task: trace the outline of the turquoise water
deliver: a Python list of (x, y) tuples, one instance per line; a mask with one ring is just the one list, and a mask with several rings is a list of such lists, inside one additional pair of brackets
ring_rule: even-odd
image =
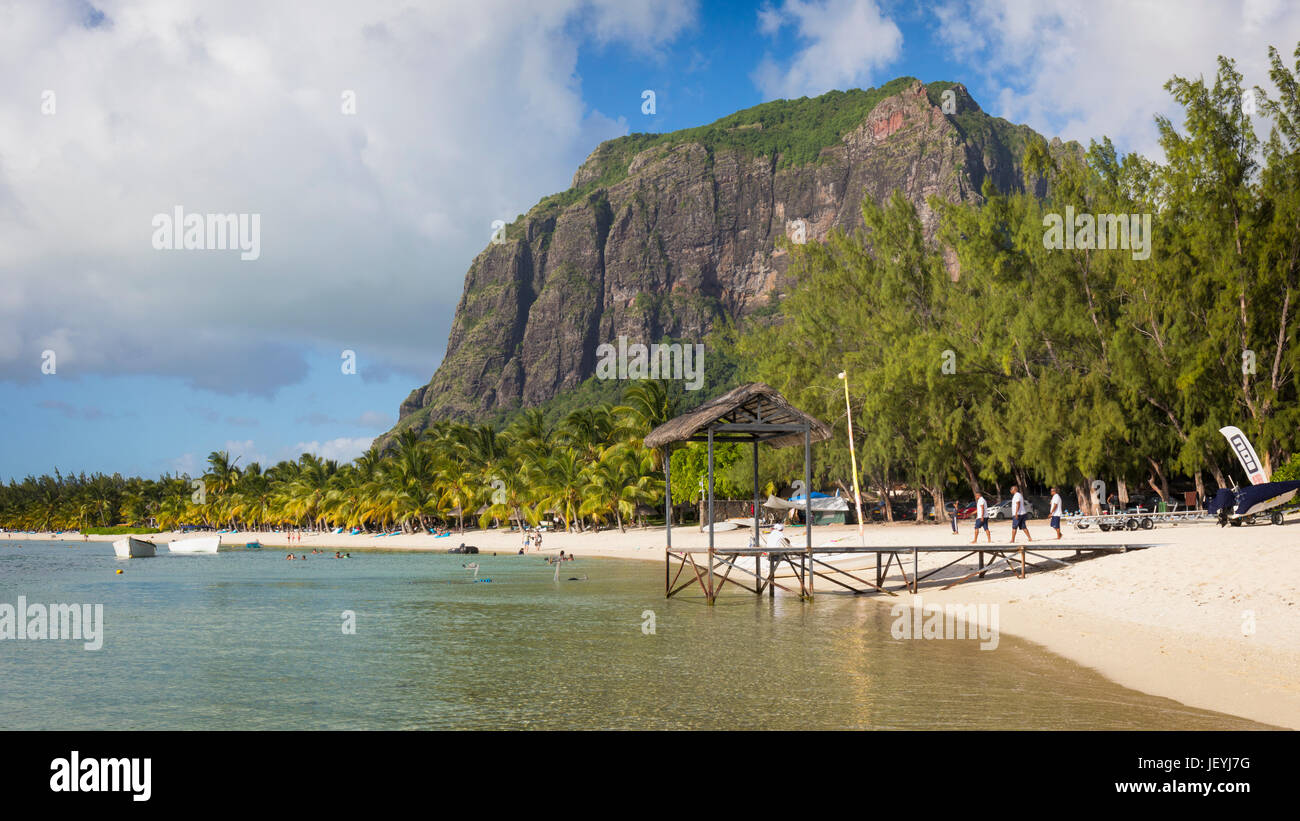
[[(307, 562), (285, 562), (283, 551), (224, 551), (214, 556), (174, 556), (118, 561), (109, 543), (0, 542), (0, 602), (103, 603), (104, 648), (87, 652), (80, 641), (0, 641), (0, 729), (801, 728), (1250, 728), (1262, 725), (1131, 691), (1033, 645), (1003, 634), (997, 651), (981, 651), (976, 641), (899, 641), (891, 638), (889, 608), (869, 599), (823, 595), (810, 604), (791, 598), (724, 597), (712, 608), (698, 598), (662, 598), (662, 564), (585, 558), (562, 566), (560, 582), (538, 557), (355, 552), (349, 561), (312, 555)], [(470, 583), (464, 562), (477, 560), (490, 583)], [(355, 635), (343, 633), (345, 609), (356, 613)], [(642, 633), (645, 610), (655, 613), (655, 634)]]

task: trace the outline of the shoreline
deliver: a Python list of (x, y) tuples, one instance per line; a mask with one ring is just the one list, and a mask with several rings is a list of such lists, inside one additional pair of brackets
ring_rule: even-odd
[[(1049, 571), (1031, 571), (1024, 581), (1009, 574), (968, 581), (946, 592), (938, 587), (975, 567), (973, 561), (946, 570), (930, 588), (924, 582), (917, 597), (900, 590), (897, 598), (873, 596), (881, 605), (997, 604), (1000, 629), (1094, 670), (1120, 685), (1195, 707), (1300, 730), (1300, 573), (1287, 571), (1297, 560), (1294, 547), (1300, 523), (1224, 529), (1208, 523), (1162, 525), (1151, 531), (1103, 533), (1066, 527), (1060, 545), (1151, 544), (1152, 548), (1084, 559)], [(268, 549), (303, 550), (444, 552), (464, 542), (486, 553), (517, 553), (522, 544), (521, 533), (472, 531), (437, 539), (427, 534), (403, 534), (387, 537), (325, 533), (307, 534), (291, 544), (284, 533), (221, 533), (223, 546), (257, 541)], [(545, 532), (541, 551), (529, 549), (527, 555), (576, 554), (578, 558), (611, 558), (664, 562), (663, 528), (630, 529), (581, 533)], [(867, 544), (885, 546), (961, 544), (970, 539), (969, 522), (955, 538), (947, 525), (897, 523), (868, 525)], [(671, 540), (676, 547), (706, 547), (708, 536), (695, 526), (674, 527)], [(815, 527), (814, 546), (835, 539), (857, 540), (856, 525)], [(715, 543), (725, 547), (745, 545), (750, 529), (718, 532)], [(1007, 523), (993, 523), (994, 546), (1006, 544), (1010, 531)], [(944, 564), (949, 558), (922, 555), (921, 571)], [(41, 541), (50, 535), (3, 534), (7, 541)], [(1031, 533), (1050, 534), (1043, 520), (1030, 521)], [(164, 543), (181, 534), (161, 533), (141, 537)], [(793, 545), (800, 544), (801, 528), (787, 531)], [(108, 542), (121, 536), (89, 536), (85, 541)], [(76, 541), (76, 535), (66, 533), (54, 540)]]

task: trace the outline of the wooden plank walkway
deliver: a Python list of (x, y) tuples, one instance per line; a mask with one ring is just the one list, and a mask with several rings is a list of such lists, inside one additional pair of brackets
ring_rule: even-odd
[[(1070, 552), (1078, 554), (1119, 553), (1156, 546), (1152, 544), (1066, 545), (1050, 542), (1025, 543), (860, 547), (826, 547), (778, 550), (751, 547), (671, 548), (665, 554), (665, 592), (667, 598), (697, 584), (711, 604), (727, 584), (758, 595), (766, 591), (774, 597), (776, 588), (811, 599), (818, 579), (834, 586), (833, 592), (846, 592), (858, 595), (877, 593), (894, 596), (897, 589), (917, 593), (922, 582), (974, 555), (978, 559), (975, 569), (943, 585), (944, 591), (975, 577), (983, 578), (991, 572), (1002, 572), (1000, 565), (1023, 580), (1031, 567), (1037, 569), (1068, 565), (1066, 561), (1046, 555), (1051, 552)], [(876, 557), (874, 581), (866, 577), (872, 568), (843, 568), (826, 558), (857, 554)], [(962, 554), (936, 568), (920, 572), (921, 554)], [(902, 583), (891, 588), (888, 584), (895, 569)], [(910, 576), (903, 558), (912, 557)], [(746, 566), (752, 558), (752, 569)], [(741, 575), (733, 579), (733, 571)]]

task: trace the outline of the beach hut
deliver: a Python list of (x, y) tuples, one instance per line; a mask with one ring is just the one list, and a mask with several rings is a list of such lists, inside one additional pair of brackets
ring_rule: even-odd
[[(804, 445), (804, 487), (812, 487), (811, 443), (831, 438), (831, 430), (826, 424), (795, 407), (772, 386), (756, 382), (742, 385), (656, 427), (643, 439), (646, 447), (664, 449), (666, 535), (667, 543), (666, 594), (670, 596), (689, 585), (689, 581), (674, 589), (670, 577), (672, 559), (693, 564), (688, 551), (673, 552), (672, 547), (671, 448), (680, 442), (707, 442), (707, 492), (709, 535), (707, 584), (700, 578), (708, 602), (713, 603), (718, 588), (714, 585), (714, 442), (751, 442), (753, 447), (754, 543), (761, 544), (759, 508), (762, 504), (758, 481), (758, 445), (763, 443), (778, 447)], [(812, 553), (812, 517), (811, 500), (805, 500), (805, 552), (810, 560)], [(764, 589), (755, 558), (756, 593)], [(810, 575), (808, 591), (812, 592)]]

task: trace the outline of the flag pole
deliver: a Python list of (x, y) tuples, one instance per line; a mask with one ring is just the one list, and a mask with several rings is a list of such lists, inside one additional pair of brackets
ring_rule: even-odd
[(861, 498), (853, 437), (852, 415), (846, 371), (841, 371), (838, 375), (839, 379), (843, 381), (844, 385), (848, 426), (848, 434), (852, 466), (852, 472), (856, 510), (860, 540), (860, 546), (865, 547), (865, 533), (861, 505)]

